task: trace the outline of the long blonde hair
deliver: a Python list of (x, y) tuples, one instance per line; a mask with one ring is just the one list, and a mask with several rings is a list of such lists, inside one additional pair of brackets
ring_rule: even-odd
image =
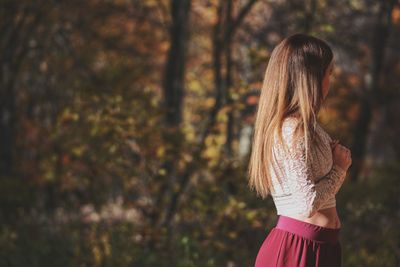
[(255, 189), (256, 193), (263, 198), (267, 197), (270, 192), (274, 192), (272, 185), (269, 168), (272, 162), (272, 149), (275, 133), (278, 133), (279, 143), (284, 144), (281, 130), (285, 118), (289, 116), (298, 118), (298, 123), (294, 136), (295, 140), (303, 139), (306, 149), (306, 161), (309, 148), (316, 138), (317, 116), (323, 101), (322, 83), (326, 71), (333, 58), (333, 52), (327, 43), (320, 39), (306, 34), (296, 33), (282, 40), (273, 50), (266, 69), (256, 115), (252, 145), (248, 170), (248, 184), (251, 189)]

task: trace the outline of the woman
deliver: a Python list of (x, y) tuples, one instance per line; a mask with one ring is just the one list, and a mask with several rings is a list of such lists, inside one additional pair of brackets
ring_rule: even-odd
[(266, 71), (257, 111), (252, 148), (248, 171), (250, 188), (255, 190), (260, 197), (264, 198), (271, 194), (277, 211), (278, 220), (260, 247), (255, 262), (255, 267), (282, 266), (317, 266), (322, 267), (341, 266), (342, 258), (339, 236), (341, 224), (337, 213), (335, 196), (343, 183), (351, 162), (351, 154), (349, 149), (333, 140), (317, 121), (317, 115), (329, 90), (329, 81), (334, 62), (332, 50), (323, 40), (304, 34), (294, 34), (281, 41), (273, 50)]

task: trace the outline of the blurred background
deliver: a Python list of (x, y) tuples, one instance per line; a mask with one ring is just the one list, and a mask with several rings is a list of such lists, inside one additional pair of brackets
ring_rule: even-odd
[(247, 169), (255, 111), (264, 73), (272, 50), (283, 38), (300, 31), (326, 40), (334, 51), (336, 63), (328, 97), (320, 114), (320, 120), (329, 134), (351, 149), (353, 161), (346, 180), (337, 196), (337, 207), (342, 226), (343, 266), (400, 266), (400, 123), (400, 4), (393, 0), (307, 0), (123, 0), (36, 0), (1, 0), (0, 14), (0, 266), (82, 266), (177, 266), (240, 267), (253, 266), (259, 247), (277, 220), (273, 198), (261, 199), (247, 187)]

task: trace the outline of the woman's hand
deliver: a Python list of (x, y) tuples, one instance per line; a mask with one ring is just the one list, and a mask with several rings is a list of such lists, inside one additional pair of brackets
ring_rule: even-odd
[(350, 149), (340, 144), (339, 145), (339, 140), (332, 140), (331, 145), (333, 156), (333, 162), (340, 167), (346, 171), (347, 171), (351, 164), (352, 164), (351, 153)]

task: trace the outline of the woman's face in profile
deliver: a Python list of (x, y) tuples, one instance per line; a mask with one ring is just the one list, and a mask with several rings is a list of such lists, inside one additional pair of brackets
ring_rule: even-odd
[(330, 76), (333, 70), (333, 60), (329, 66), (328, 65), (327, 71), (326, 71), (324, 76), (322, 85), (323, 95), (323, 99), (325, 99), (328, 94), (330, 87)]

